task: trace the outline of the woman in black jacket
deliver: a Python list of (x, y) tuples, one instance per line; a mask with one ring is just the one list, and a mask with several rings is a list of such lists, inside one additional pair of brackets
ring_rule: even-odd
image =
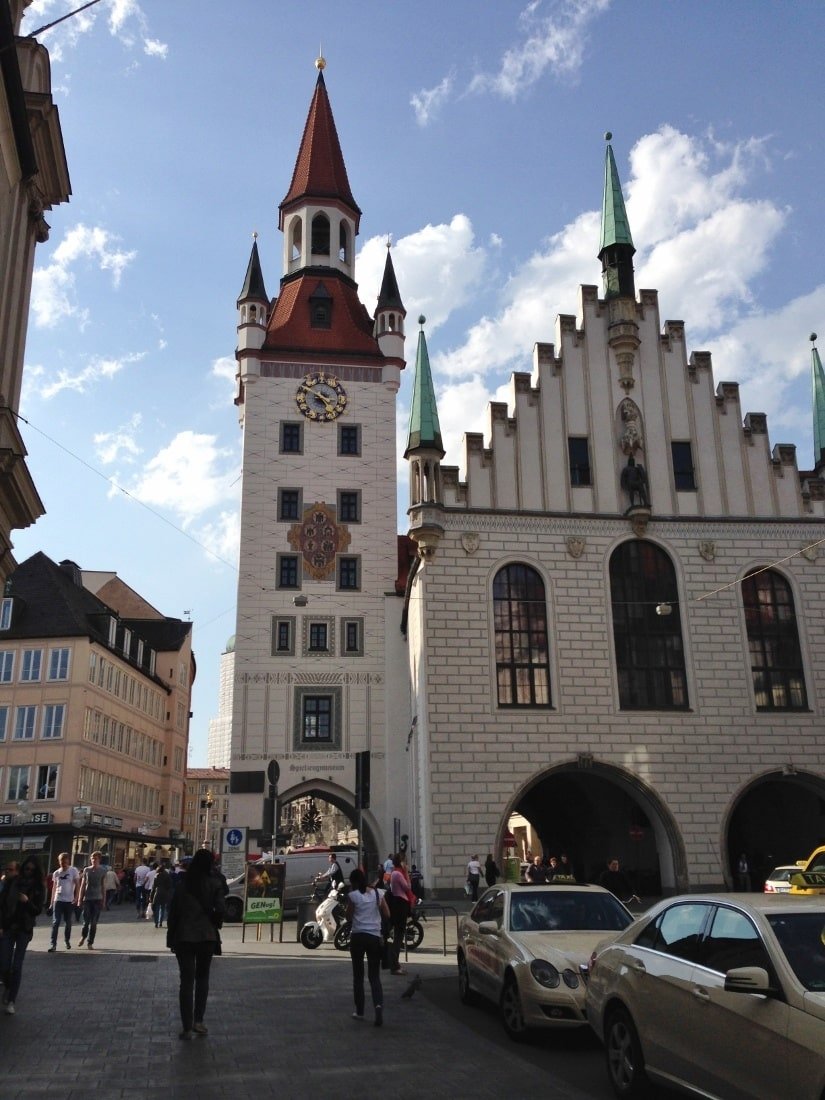
[(14, 1014), (17, 995), (21, 982), (23, 963), (27, 947), (32, 938), (37, 915), (42, 911), (45, 901), (45, 890), (41, 868), (35, 859), (29, 857), (20, 865), (16, 862), (9, 862), (0, 886), (0, 973), (5, 989), (3, 1000), (6, 1014)]
[(209, 974), (213, 955), (220, 952), (220, 938), (218, 930), (222, 925), (225, 914), (223, 883), (213, 871), (213, 855), (205, 848), (195, 853), (172, 897), (167, 918), (167, 945), (176, 955), (180, 973), (179, 998), (182, 1028), (179, 1039), (190, 1040), (194, 1034), (205, 1036), (209, 1031), (203, 1022), (209, 990)]

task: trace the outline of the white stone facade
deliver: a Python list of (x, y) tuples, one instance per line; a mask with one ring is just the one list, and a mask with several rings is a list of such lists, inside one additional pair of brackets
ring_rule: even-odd
[[(825, 538), (822, 481), (798, 474), (793, 447), (770, 447), (764, 415), (742, 416), (735, 384), (713, 385), (709, 354), (687, 355), (683, 325), (670, 321), (660, 328), (655, 291), (642, 291), (635, 309), (639, 343), (631, 362), (618, 363), (609, 341), (617, 304), (600, 301), (594, 287), (583, 287), (580, 319), (559, 318), (556, 346), (537, 344), (533, 375), (514, 375), (510, 407), (491, 405), (487, 438), (465, 437), (465, 481), (455, 468), (443, 468), (444, 506), (411, 508), (411, 531), (434, 521), (445, 530), (434, 555), (417, 570), (409, 601), (409, 643), (415, 702), (416, 842), (426, 878), (436, 890), (459, 886), (472, 852), (503, 854), (508, 818), (548, 776), (572, 785), (607, 782), (641, 810), (645, 826), (627, 829), (620, 815), (608, 813), (601, 834), (580, 837), (582, 870), (591, 872), (599, 850), (609, 844), (626, 864), (658, 863), (661, 890), (685, 889), (730, 882), (730, 828), (742, 799), (751, 791), (804, 790), (814, 806), (825, 792), (819, 684), (824, 672), (825, 560), (821, 547), (800, 551)], [(681, 710), (622, 710), (619, 700), (611, 609), (609, 557), (618, 544), (642, 536), (666, 550), (676, 571), (689, 705)], [(552, 706), (501, 708), (497, 700), (492, 587), (495, 574), (509, 562), (525, 563), (538, 572), (546, 588)], [(773, 564), (793, 593), (807, 692), (807, 710), (757, 710), (740, 583), (747, 573)], [(630, 509), (619, 479), (630, 452), (648, 470), (650, 507)], [(569, 436), (588, 438), (592, 485), (572, 487), (567, 449)], [(676, 490), (670, 442), (689, 441), (695, 460), (695, 490)], [(803, 857), (806, 832), (823, 826), (814, 809), (794, 834)], [(623, 419), (620, 411), (629, 397), (637, 413)], [(563, 843), (575, 849), (578, 839), (568, 833)]]

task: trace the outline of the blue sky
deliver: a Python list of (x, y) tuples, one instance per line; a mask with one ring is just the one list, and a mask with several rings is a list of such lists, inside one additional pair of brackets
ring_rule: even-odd
[[(825, 329), (822, 96), (821, 75), (825, 4), (800, 0), (788, 5), (758, 0), (680, 4), (639, 0), (415, 3), (248, 0), (105, 0), (45, 35), (72, 181), (72, 201), (50, 212), (51, 240), (38, 248), (21, 409), (29, 462), (48, 514), (14, 539), (18, 561), (39, 550), (89, 569), (112, 569), (163, 612), (193, 619), (197, 662), (190, 765), (205, 765), (208, 719), (217, 713), (218, 658), (234, 628), (241, 437), (232, 400), (237, 297), (256, 230), (269, 295), (276, 295), (282, 258), (276, 207), (286, 193), (315, 80), (319, 48), (327, 59), (326, 80), (354, 195), (363, 211), (357, 268), (362, 300), (373, 310), (389, 233), (408, 318), (408, 356), (414, 356), (415, 317), (424, 315), (449, 464), (460, 464), (462, 433), (484, 430), (486, 403), (503, 398), (511, 370), (529, 370), (533, 342), (553, 340), (556, 314), (575, 313), (580, 283), (599, 284), (598, 242), (605, 130), (611, 130), (636, 248), (636, 286), (658, 288), (662, 317), (685, 320), (689, 350), (712, 350), (715, 380), (741, 382), (743, 411), (767, 412), (771, 443), (796, 443), (800, 468), (812, 466), (809, 332)], [(80, 0), (34, 0), (23, 24), (25, 34), (79, 5)], [(411, 380), (410, 370), (399, 395), (399, 439), (402, 452)], [(406, 472), (400, 457), (399, 530), (405, 530)]]

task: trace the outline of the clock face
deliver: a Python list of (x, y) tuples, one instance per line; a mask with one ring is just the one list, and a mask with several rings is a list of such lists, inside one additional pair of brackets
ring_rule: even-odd
[(314, 372), (306, 376), (296, 394), (296, 401), (299, 411), (308, 419), (315, 421), (333, 421), (347, 408), (348, 399), (343, 387), (335, 376), (321, 372)]

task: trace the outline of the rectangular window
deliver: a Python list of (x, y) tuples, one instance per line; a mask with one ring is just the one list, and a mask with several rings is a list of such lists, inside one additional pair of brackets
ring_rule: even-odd
[(70, 650), (67, 646), (50, 650), (49, 661), (48, 680), (53, 681), (64, 681), (68, 679), (69, 659)]
[(14, 740), (33, 740), (35, 731), (37, 708), (36, 706), (18, 706), (16, 710), (14, 736)]
[(277, 555), (277, 565), (278, 587), (283, 589), (286, 588), (299, 588), (299, 559), (297, 555)]
[(341, 649), (344, 656), (363, 656), (363, 619), (346, 619), (342, 621), (341, 636)]
[(14, 663), (14, 650), (5, 650), (0, 652), (0, 683), (12, 683)]
[(687, 442), (672, 442), (671, 446), (675, 485), (676, 491), (696, 491), (695, 474), (692, 457), (691, 442)]
[(361, 454), (361, 442), (360, 425), (340, 424), (338, 431), (338, 455), (357, 456)]
[(52, 800), (56, 799), (56, 791), (59, 769), (58, 765), (54, 764), (38, 765), (37, 774), (37, 781), (35, 798), (39, 799)]
[(65, 713), (65, 704), (45, 704), (44, 709), (42, 736), (45, 739), (56, 739), (63, 737), (63, 732)]
[(41, 676), (42, 650), (36, 649), (31, 649), (22, 651), (21, 682), (36, 682), (40, 680)]
[(589, 442), (587, 437), (568, 437), (568, 452), (570, 472), (570, 484), (574, 487), (590, 486), (592, 484), (589, 454)]
[(10, 629), (12, 622), (13, 599), (9, 597), (4, 597), (0, 606), (0, 630), (4, 631)]
[(298, 520), (300, 516), (301, 504), (301, 489), (284, 488), (278, 490), (278, 518), (282, 521), (287, 521)]
[(338, 491), (338, 521), (342, 523), (360, 523), (361, 519), (361, 494), (357, 491)]
[(332, 738), (332, 697), (326, 696), (304, 695), (302, 702), (302, 736), (304, 741), (316, 743), (321, 742), (330, 742)]
[(303, 425), (299, 422), (282, 422), (280, 436), (280, 449), (281, 453), (286, 453), (301, 454), (303, 451), (303, 442), (302, 433)]
[(23, 799), (28, 795), (30, 770), (29, 766), (25, 765), (14, 765), (9, 767), (7, 793), (7, 801), (11, 802)]
[(0, 742), (6, 741), (10, 708), (8, 705), (0, 705)]
[(338, 560), (338, 586), (339, 590), (359, 590), (360, 586), (360, 557), (347, 557), (341, 556)]
[(314, 622), (309, 624), (309, 643), (308, 647), (310, 652), (324, 652), (328, 651), (328, 628), (327, 623), (321, 622)]
[(294, 618), (272, 618), (271, 656), (294, 655), (294, 628), (295, 622)]

